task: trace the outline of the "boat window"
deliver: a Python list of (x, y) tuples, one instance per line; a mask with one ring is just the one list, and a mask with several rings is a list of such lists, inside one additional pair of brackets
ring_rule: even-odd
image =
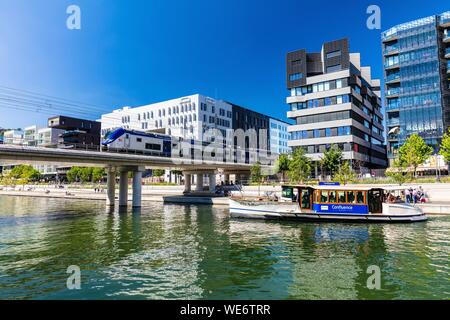
[(301, 204), (301, 208), (304, 209), (310, 209), (310, 190), (302, 190), (301, 193), (302, 193)]
[(282, 192), (282, 197), (285, 198), (292, 199), (293, 193), (293, 188), (287, 187), (283, 187)]
[(359, 204), (363, 204), (364, 202), (364, 192), (360, 191), (358, 191), (356, 197), (358, 205)]
[(353, 191), (348, 191), (347, 193), (347, 197), (348, 203), (356, 203), (355, 200), (355, 192)]
[(332, 203), (336, 203), (336, 191), (330, 191), (329, 194), (329, 202)]
[(346, 196), (344, 191), (339, 191), (338, 194), (338, 202), (341, 203), (346, 203)]
[(320, 202), (324, 203), (328, 203), (328, 191), (321, 191)]

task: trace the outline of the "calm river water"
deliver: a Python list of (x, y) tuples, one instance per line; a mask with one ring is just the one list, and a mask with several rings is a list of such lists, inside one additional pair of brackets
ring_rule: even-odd
[[(148, 203), (138, 212), (109, 211), (103, 202), (74, 200), (0, 196), (0, 299), (408, 299), (413, 298), (450, 299), (450, 217), (431, 217), (427, 223), (400, 225), (375, 224), (369, 225), (337, 224), (302, 224), (278, 222), (230, 220), (227, 207), (167, 205)], [(81, 268), (81, 290), (67, 290), (67, 267), (75, 264)], [(367, 268), (372, 265), (380, 266), (381, 274), (381, 290), (367, 289)]]

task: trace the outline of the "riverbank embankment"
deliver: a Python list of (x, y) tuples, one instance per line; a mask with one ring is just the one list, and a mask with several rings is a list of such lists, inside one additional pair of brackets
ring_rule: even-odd
[[(62, 188), (58, 188), (54, 186), (42, 186), (24, 185), (26, 186), (6, 187), (0, 187), (0, 195), (57, 198), (101, 201), (106, 199), (106, 190), (96, 191), (92, 188), (83, 188), (83, 186), (73, 186)], [(143, 186), (142, 191), (142, 201), (172, 203), (197, 204), (223, 205), (228, 205), (228, 199), (225, 197), (207, 197), (183, 196), (184, 186)], [(420, 184), (427, 196), (430, 202), (418, 205), (423, 209), (426, 214), (441, 214), (450, 215), (450, 184), (440, 183), (432, 184)], [(274, 193), (281, 196), (281, 186), (273, 186), (244, 186), (242, 189), (242, 195), (249, 196), (263, 196)], [(418, 187), (418, 184), (410, 184), (407, 186)], [(236, 194), (241, 194), (237, 190)], [(131, 192), (129, 198), (131, 202)]]

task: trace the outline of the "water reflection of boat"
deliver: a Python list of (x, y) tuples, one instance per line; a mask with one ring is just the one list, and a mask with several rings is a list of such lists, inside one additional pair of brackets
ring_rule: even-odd
[(297, 238), (302, 236), (312, 242), (316, 243), (350, 241), (360, 243), (366, 242), (369, 238), (369, 226), (358, 224), (351, 225), (333, 224), (317, 224), (311, 228), (306, 229), (298, 228), (298, 224), (290, 223), (277, 223), (269, 221), (251, 220), (245, 223), (235, 220), (231, 220), (229, 225), (230, 235), (239, 235), (239, 240), (246, 239), (258, 239), (283, 238), (287, 236), (291, 238)]
[(276, 223), (272, 223), (269, 221), (249, 221), (246, 223), (241, 223), (235, 220), (230, 220), (229, 228), (231, 235), (239, 235), (240, 237), (244, 237), (249, 234), (253, 237), (262, 238), (268, 238), (271, 236), (278, 236), (282, 235), (288, 229), (292, 231), (298, 232), (298, 229), (294, 228), (290, 228), (282, 224)]
[(350, 240), (359, 243), (363, 243), (369, 240), (369, 231), (367, 226), (357, 226), (355, 225), (350, 228), (337, 228), (335, 224), (333, 227), (324, 227), (318, 226), (315, 230), (314, 235), (314, 239), (316, 243), (326, 242), (330, 241), (332, 242), (345, 241)]
[(295, 220), (308, 221), (334, 221), (357, 222), (416, 222), (428, 220), (421, 209), (412, 205), (391, 200), (392, 194), (405, 189), (397, 187), (365, 187), (330, 185), (310, 186), (304, 185), (282, 186), (282, 201), (260, 201), (252, 199), (230, 199), (230, 216), (238, 218)]

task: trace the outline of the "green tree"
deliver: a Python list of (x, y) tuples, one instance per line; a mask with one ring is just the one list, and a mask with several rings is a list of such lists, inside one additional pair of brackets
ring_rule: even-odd
[(258, 184), (258, 197), (260, 194), (260, 188), (263, 178), (260, 161), (259, 163), (259, 161), (257, 162), (251, 166), (250, 170), (251, 172), (251, 181)]
[(84, 182), (83, 183), (92, 181), (92, 171), (93, 169), (89, 167), (81, 167), (80, 170), (80, 174), (79, 179), (80, 177), (81, 182)]
[(344, 161), (339, 168), (337, 173), (336, 174), (335, 179), (342, 184), (345, 185), (349, 182), (355, 181), (357, 177), (350, 164), (350, 161)]
[(29, 165), (18, 165), (20, 166), (16, 166), (11, 170), (10, 174), (11, 178), (15, 179), (19, 179), (22, 180), (22, 183), (25, 183), (29, 181), (38, 181), (41, 177), (41, 176), (40, 172)]
[(92, 169), (92, 182), (97, 182), (103, 179), (103, 178), (106, 173), (104, 168), (101, 168), (97, 167)]
[(3, 173), (0, 180), (1, 184), (7, 186), (11, 185), (15, 185), (15, 180), (11, 177), (10, 173)]
[(276, 165), (276, 172), (282, 174), (282, 179), (283, 183), (286, 179), (286, 174), (289, 170), (289, 164), (290, 162), (289, 155), (285, 154), (280, 154), (277, 160)]
[(289, 162), (289, 166), (288, 177), (292, 183), (305, 183), (310, 175), (311, 171), (311, 163), (310, 159), (306, 156), (304, 148), (296, 148), (293, 153), (290, 161)]
[(79, 179), (80, 172), (80, 168), (75, 166), (71, 168), (70, 168), (67, 173), (66, 175), (69, 182), (70, 183), (77, 182)]
[(444, 134), (440, 147), (440, 152), (439, 152), (444, 158), (447, 163), (450, 163), (450, 128), (448, 132), (449, 133)]
[(95, 176), (93, 175), (94, 171), (94, 168), (90, 167), (81, 167), (73, 166), (67, 173), (67, 178), (69, 182), (83, 182), (83, 183), (87, 182), (96, 181), (100, 180), (104, 173), (104, 169), (98, 168), (95, 169), (102, 169), (100, 170), (95, 170)]
[(22, 176), (24, 168), (23, 165), (18, 165), (20, 166), (16, 166), (11, 169), (10, 173), (9, 173), (12, 178), (16, 179), (20, 179)]
[(399, 158), (400, 162), (413, 169), (414, 177), (416, 177), (417, 167), (422, 164), (431, 156), (433, 152), (433, 148), (427, 145), (423, 139), (416, 133), (409, 136), (405, 143), (399, 148)]
[(152, 176), (155, 177), (160, 177), (164, 175), (165, 171), (166, 170), (160, 169), (153, 169), (152, 172)]
[(410, 175), (409, 177), (408, 172), (407, 165), (398, 158), (394, 160), (393, 164), (386, 172), (386, 176), (390, 177), (391, 178), (397, 183), (401, 186), (401, 185), (410, 180)]
[(333, 178), (337, 171), (338, 171), (341, 164), (343, 158), (343, 154), (341, 149), (336, 145), (332, 145), (329, 149), (325, 151), (321, 160), (321, 167), (329, 171), (332, 178)]

